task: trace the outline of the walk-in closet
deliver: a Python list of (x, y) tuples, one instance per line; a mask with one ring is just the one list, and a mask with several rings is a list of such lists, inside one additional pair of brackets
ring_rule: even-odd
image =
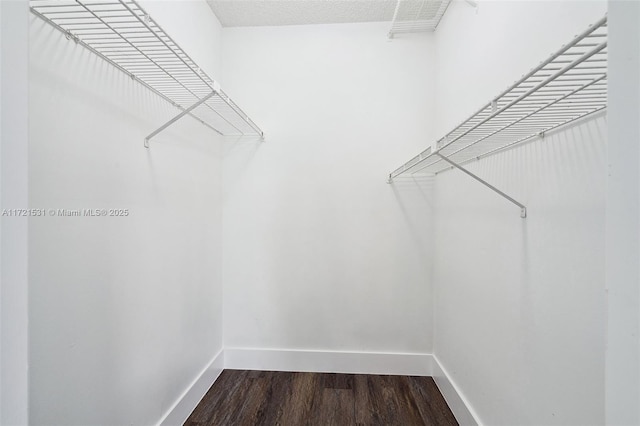
[(0, 424), (77, 426), (396, 425), (640, 425), (640, 0), (9, 0), (0, 3)]

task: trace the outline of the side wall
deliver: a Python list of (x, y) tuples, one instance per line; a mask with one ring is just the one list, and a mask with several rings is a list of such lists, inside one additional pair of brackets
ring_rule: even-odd
[(432, 295), (430, 280), (430, 185), (411, 181), (388, 186), (385, 174), (426, 145), (433, 120), (432, 100), (433, 86), (432, 36), (419, 35), (387, 40), (388, 25), (378, 23), (224, 29), (224, 85), (264, 128), (266, 142), (246, 140), (229, 146), (225, 154), (224, 254), (225, 347), (367, 353), (431, 353)]
[[(64, 217), (48, 215), (30, 219), (29, 257), (30, 287), (30, 418), (32, 424), (88, 425), (92, 424), (149, 425), (160, 420), (222, 348), (221, 222), (222, 218), (222, 172), (221, 143), (216, 134), (188, 116), (153, 140), (148, 151), (143, 146), (143, 137), (178, 113), (172, 106), (32, 15), (29, 107), (30, 127), (29, 166), (30, 207), (41, 209), (129, 209), (127, 217)], [(205, 1), (191, 2), (143, 2), (143, 6), (214, 78), (220, 71), (220, 27)]]
[[(467, 168), (528, 206), (528, 219), (519, 218), (519, 209), (458, 171), (447, 171), (435, 178), (435, 260), (436, 312), (434, 353), (482, 423), (496, 425), (583, 425), (604, 423), (605, 259), (606, 118), (601, 116), (520, 147), (470, 164)], [(437, 88), (439, 136), (445, 132), (607, 12), (605, 2), (486, 2), (481, 2), (477, 11), (465, 2), (453, 2), (437, 31)]]
[[(0, 105), (0, 184), (0, 208), (9, 210), (25, 208), (28, 203), (28, 177), (27, 173), (28, 153), (28, 109), (27, 104), (28, 82), (28, 1), (0, 1)], [(28, 423), (28, 353), (27, 319), (28, 269), (27, 249), (28, 237), (28, 220), (24, 217), (3, 215), (0, 219), (0, 403), (0, 425), (22, 425)]]
[(606, 276), (608, 299), (606, 378), (606, 425), (640, 424), (640, 171), (640, 4), (636, 2), (613, 0), (609, 2), (609, 101), (607, 205), (606, 225), (607, 229)]

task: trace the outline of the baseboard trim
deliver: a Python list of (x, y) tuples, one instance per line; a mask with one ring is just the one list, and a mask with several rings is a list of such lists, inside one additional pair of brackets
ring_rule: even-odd
[(225, 368), (234, 369), (278, 371), (324, 372), (362, 374), (414, 375), (419, 376), (430, 376), (432, 372), (432, 359), (431, 354), (358, 352), (269, 349), (235, 348), (225, 348)]
[(184, 423), (211, 386), (217, 379), (225, 367), (224, 360), (224, 350), (221, 350), (208, 364), (177, 400), (157, 424), (159, 426), (170, 426), (183, 425)]
[(482, 426), (477, 415), (435, 355), (429, 354), (358, 352), (235, 348), (227, 348), (219, 352), (202, 371), (157, 424), (157, 426), (169, 426), (182, 425), (193, 411), (202, 398), (224, 369), (279, 371), (322, 372), (335, 373), (432, 376), (441, 393), (461, 426)]
[(480, 426), (482, 425), (477, 416), (464, 396), (460, 391), (435, 355), (432, 355), (432, 375), (435, 382), (459, 424), (462, 426)]

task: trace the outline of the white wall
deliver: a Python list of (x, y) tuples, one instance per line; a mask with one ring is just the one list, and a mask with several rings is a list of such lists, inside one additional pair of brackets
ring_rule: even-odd
[(423, 34), (387, 41), (388, 24), (370, 24), (240, 28), (223, 29), (224, 87), (265, 130), (266, 142), (242, 141), (227, 147), (225, 161), (224, 254), (224, 341), (226, 347), (368, 352), (423, 353), (431, 351), (431, 295), (429, 253), (431, 196), (414, 182), (386, 185), (385, 175), (428, 143), (433, 121), (433, 65), (431, 37)]
[(138, 2), (175, 42), (182, 47), (201, 68), (213, 79), (220, 79), (223, 69), (221, 50), (222, 46), (222, 27), (217, 18), (205, 1), (201, 0), (142, 0)]
[(606, 226), (607, 231), (606, 276), (608, 296), (608, 307), (606, 371), (606, 424), (611, 425), (640, 424), (640, 263), (640, 147), (640, 28), (640, 6), (639, 2), (609, 1), (609, 100), (607, 205)]
[[(520, 219), (518, 208), (458, 171), (447, 171), (435, 179), (435, 240), (434, 281), (436, 288), (435, 353), (482, 423), (494, 425), (583, 425), (604, 423), (605, 263), (606, 118), (601, 117), (467, 166), (470, 170), (528, 206), (528, 218)], [(439, 137), (605, 13), (605, 2), (481, 2), (477, 11), (464, 2), (453, 2), (437, 31), (437, 89), (438, 133)]]
[[(1, 164), (0, 209), (24, 209), (28, 205), (27, 170), (28, 111), (27, 106), (28, 80), (28, 3), (24, 1), (2, 1), (0, 5), (0, 97), (0, 146)], [(28, 382), (27, 345), (27, 289), (28, 285), (27, 256), (28, 222), (27, 218), (4, 216), (0, 218), (0, 265), (1, 270), (0, 281), (0, 425), (16, 425), (27, 424), (28, 414), (27, 386)]]
[[(31, 19), (29, 188), (31, 208), (118, 208), (131, 210), (128, 218), (48, 217), (30, 219), (29, 252), (30, 294), (30, 418), (32, 424), (111, 424), (146, 425), (158, 422), (222, 347), (221, 224), (222, 187), (221, 144), (215, 133), (188, 116), (153, 140), (149, 151), (143, 148), (143, 138), (179, 111), (34, 16)], [(144, 3), (153, 17), (171, 33), (213, 75), (220, 70), (219, 53), (219, 25), (205, 2)]]
[[(129, 207), (130, 218), (39, 218), (30, 220), (31, 415), (33, 424), (150, 424), (159, 419), (223, 345), (230, 348), (427, 353), (433, 350), (484, 424), (602, 424), (605, 420), (604, 399), (605, 163), (606, 121), (604, 116), (471, 165), (470, 169), (528, 205), (529, 218), (521, 220), (517, 208), (454, 170), (432, 179), (402, 180), (386, 186), (384, 175), (439, 136), (603, 14), (605, 2), (482, 2), (477, 12), (463, 2), (453, 2), (435, 37), (423, 35), (386, 40), (387, 24), (327, 25), (300, 27), (220, 29), (203, 2), (143, 2), (144, 6), (265, 130), (267, 141), (227, 140), (222, 150), (211, 132), (188, 118), (157, 138), (149, 152), (142, 149), (141, 138), (177, 111), (36, 19), (32, 20), (30, 82), (30, 206), (36, 208)], [(225, 163), (224, 194), (221, 189), (222, 155)], [(222, 326), (222, 281), (225, 301)]]
[(517, 80), (593, 23), (603, 17), (606, 12), (606, 0), (555, 1), (535, 0), (508, 1), (480, 0), (478, 8), (474, 8), (463, 0), (454, 0), (450, 5), (435, 33), (436, 38), (438, 83), (436, 87), (437, 138), (442, 136)]

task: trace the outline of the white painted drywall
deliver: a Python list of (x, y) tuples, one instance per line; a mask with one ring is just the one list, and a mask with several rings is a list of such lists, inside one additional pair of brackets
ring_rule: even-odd
[[(27, 104), (28, 82), (28, 1), (0, 2), (0, 102), (0, 171), (0, 209), (25, 209), (28, 203), (27, 171), (28, 155), (28, 111)], [(0, 425), (25, 425), (28, 421), (28, 366), (27, 362), (28, 338), (27, 333), (28, 319), (27, 315), (28, 283), (27, 257), (28, 221), (23, 217), (1, 216), (0, 221), (0, 326)]]
[(193, 60), (213, 79), (220, 79), (222, 72), (222, 57), (221, 53), (222, 34), (222, 27), (216, 16), (204, 0), (142, 0), (138, 2), (176, 43), (186, 50)]
[[(130, 209), (129, 217), (43, 217), (30, 219), (29, 252), (30, 294), (30, 420), (32, 424), (89, 425), (93, 424), (144, 425), (158, 423), (222, 348), (221, 224), (222, 189), (221, 142), (214, 132), (188, 117), (155, 138), (147, 151), (142, 138), (179, 112), (152, 93), (37, 18), (31, 17), (29, 188), (29, 206), (48, 209), (104, 208)], [(144, 3), (153, 17), (172, 34), (195, 59), (219, 56), (219, 26), (205, 1)], [(201, 65), (212, 74), (219, 70), (219, 60)], [(173, 17), (182, 17), (179, 25), (174, 25)], [(204, 44), (198, 33), (208, 35)]]
[(608, 295), (607, 349), (606, 356), (606, 425), (640, 424), (640, 344), (639, 340), (640, 322), (640, 202), (640, 126), (640, 15), (640, 2), (609, 1), (609, 63), (608, 88), (609, 94), (607, 207), (606, 224), (607, 233), (606, 266), (606, 279)]
[(439, 79), (436, 88), (437, 137), (442, 136), (525, 74), (594, 22), (603, 17), (606, 12), (606, 0), (565, 1), (525, 0), (520, 1), (480, 0), (476, 9), (463, 0), (456, 0), (451, 3), (436, 32), (437, 68)]
[[(3, 410), (2, 408), (4, 404), (3, 396), (2, 381), (4, 366), (2, 362), (3, 357), (2, 354), (2, 348), (5, 344), (2, 329), (2, 325), (4, 322), (2, 319), (3, 310), (0, 302), (0, 419), (2, 418)], [(2, 111), (2, 74), (3, 76), (2, 67), (2, 32), (0, 29), (0, 176), (1, 178), (2, 168), (1, 162), (2, 158), (2, 124), (3, 120)], [(0, 295), (2, 291), (2, 247), (1, 242), (0, 244)], [(0, 22), (2, 22), (2, 6), (0, 3)], [(1, 183), (2, 179), (0, 179), (0, 201), (1, 203), (2, 194)], [(0, 242), (2, 241), (2, 227), (0, 221)]]
[(416, 35), (387, 41), (387, 23), (223, 29), (224, 86), (266, 132), (266, 142), (248, 140), (227, 146), (225, 154), (224, 260), (224, 341), (227, 348), (406, 353), (427, 353), (431, 351), (431, 297), (429, 248), (432, 200), (428, 182), (405, 181), (392, 186), (385, 183), (386, 174), (427, 144), (433, 122), (432, 97), (434, 76), (431, 35)]
[[(448, 171), (435, 178), (434, 286), (436, 295), (434, 353), (483, 424), (500, 425), (583, 425), (604, 423), (605, 261), (606, 120), (603, 116), (517, 148), (469, 165), (469, 169), (528, 206), (528, 218), (520, 219), (518, 208), (458, 171)], [(477, 12), (465, 2), (453, 2), (437, 31), (437, 120), (439, 136), (576, 35), (605, 14), (606, 2), (481, 2)]]

